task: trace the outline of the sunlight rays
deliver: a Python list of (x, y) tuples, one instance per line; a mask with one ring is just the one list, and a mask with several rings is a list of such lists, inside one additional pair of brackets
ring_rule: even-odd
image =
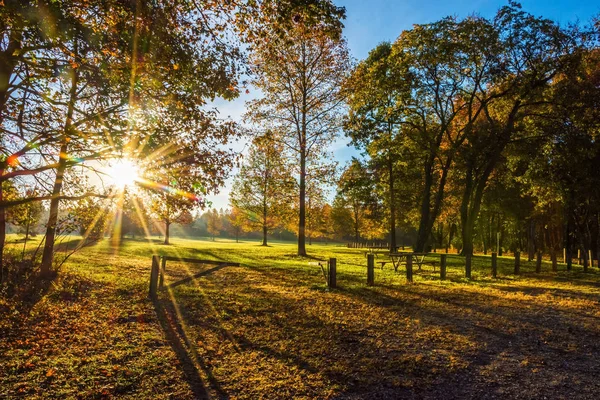
[(141, 167), (132, 160), (125, 158), (121, 158), (113, 162), (106, 170), (106, 174), (107, 176), (117, 188), (123, 189), (133, 185), (139, 180), (142, 173)]

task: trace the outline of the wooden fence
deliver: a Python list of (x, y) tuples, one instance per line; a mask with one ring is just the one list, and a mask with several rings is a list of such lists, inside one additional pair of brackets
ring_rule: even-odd
[[(169, 256), (162, 256), (154, 255), (152, 258), (152, 263), (150, 279), (149, 294), (150, 298), (156, 299), (157, 291), (164, 289), (164, 277), (166, 269), (167, 261), (175, 261), (195, 264), (214, 265), (218, 267), (233, 266), (239, 266), (239, 263), (227, 262), (211, 260), (203, 260), (188, 258), (184, 258)], [(185, 281), (191, 280), (192, 277), (182, 280)], [(172, 285), (178, 284), (176, 283)]]

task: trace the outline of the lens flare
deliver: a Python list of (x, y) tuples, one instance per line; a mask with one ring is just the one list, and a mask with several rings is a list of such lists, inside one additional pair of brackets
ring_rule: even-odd
[(140, 178), (140, 168), (133, 161), (126, 159), (119, 159), (112, 162), (105, 174), (109, 177), (113, 184), (119, 188), (123, 188), (134, 185)]

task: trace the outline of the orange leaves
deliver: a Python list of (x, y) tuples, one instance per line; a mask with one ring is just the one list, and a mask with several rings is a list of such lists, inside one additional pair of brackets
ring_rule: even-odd
[(7, 158), (7, 164), (12, 167), (15, 167), (19, 165), (19, 163), (18, 156), (14, 155), (12, 155)]

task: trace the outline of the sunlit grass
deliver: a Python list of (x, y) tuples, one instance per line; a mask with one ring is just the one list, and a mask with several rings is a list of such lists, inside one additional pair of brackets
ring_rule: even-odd
[[(478, 256), (473, 259), (473, 281), (464, 279), (464, 259), (449, 255), (448, 280), (439, 281), (439, 267), (425, 264), (412, 285), (406, 284), (403, 267), (395, 274), (389, 262), (382, 271), (377, 264), (374, 288), (366, 286), (366, 258), (363, 251), (338, 244), (315, 244), (307, 248), (318, 259), (337, 258), (339, 289), (327, 291), (320, 267), (311, 259), (297, 257), (295, 243), (273, 241), (267, 248), (256, 241), (173, 239), (173, 245), (163, 246), (159, 237), (125, 239), (116, 248), (110, 240), (80, 250), (63, 266), (58, 277), (33, 305), (0, 303), (3, 316), (0, 330), (6, 334), (0, 343), (7, 356), (0, 363), (0, 393), (30, 397), (111, 396), (143, 398), (194, 398), (181, 358), (175, 353), (172, 334), (179, 337), (194, 369), (211, 394), (235, 397), (322, 398), (343, 395), (420, 393), (435, 382), (435, 387), (458, 390), (456, 382), (467, 377), (485, 386), (493, 380), (510, 397), (516, 394), (514, 383), (531, 396), (563, 389), (568, 376), (575, 373), (591, 389), (596, 384), (592, 366), (600, 332), (597, 298), (600, 293), (600, 276), (595, 268), (587, 275), (575, 264), (573, 272), (566, 272), (564, 264), (556, 274), (546, 262), (540, 275), (535, 273), (535, 263), (522, 262), (521, 276), (512, 276), (513, 258), (499, 258), (498, 279), (490, 278), (490, 257)], [(152, 254), (240, 262), (242, 267), (224, 267), (159, 293), (165, 317), (164, 321), (147, 297)], [(210, 267), (168, 261), (166, 285), (206, 271)], [(10, 251), (17, 251), (23, 243), (14, 243), (16, 236), (9, 235)], [(41, 236), (28, 242), (28, 250), (38, 245)], [(423, 397), (439, 398), (443, 393), (435, 390)], [(173, 324), (174, 332), (166, 333), (164, 323)], [(536, 382), (541, 379), (548, 387), (537, 388)], [(572, 371), (562, 364), (582, 366)]]

